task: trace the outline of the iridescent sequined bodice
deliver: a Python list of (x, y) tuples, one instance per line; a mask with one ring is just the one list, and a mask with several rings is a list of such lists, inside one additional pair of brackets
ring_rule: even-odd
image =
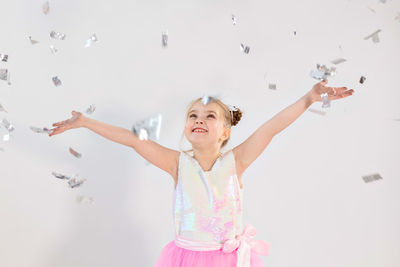
[(181, 151), (179, 161), (178, 181), (174, 194), (174, 205), (175, 243), (190, 244), (192, 248), (196, 246), (211, 248), (213, 247), (218, 248), (225, 240), (235, 238), (242, 230), (242, 193), (236, 173), (234, 156), (231, 149), (217, 159), (210, 171), (203, 171), (199, 164), (192, 156)]

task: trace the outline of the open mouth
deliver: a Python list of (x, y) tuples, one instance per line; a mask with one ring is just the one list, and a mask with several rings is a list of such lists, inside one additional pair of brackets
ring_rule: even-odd
[(207, 130), (200, 128), (194, 128), (196, 129), (192, 130), (192, 132), (199, 133), (203, 133), (207, 132)]

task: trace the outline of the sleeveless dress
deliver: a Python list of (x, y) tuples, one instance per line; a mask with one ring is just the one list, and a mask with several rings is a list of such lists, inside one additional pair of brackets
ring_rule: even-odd
[(210, 171), (203, 171), (196, 159), (182, 150), (179, 157), (178, 180), (174, 193), (173, 204), (173, 215), (175, 231), (175, 239), (165, 246), (154, 267), (265, 267), (259, 255), (267, 255), (269, 251), (269, 244), (263, 241), (253, 239), (256, 233), (256, 229), (247, 223), (243, 228), (242, 221), (242, 199), (243, 191), (240, 187), (236, 172), (236, 166), (233, 151), (229, 150), (219, 157), (215, 162)]

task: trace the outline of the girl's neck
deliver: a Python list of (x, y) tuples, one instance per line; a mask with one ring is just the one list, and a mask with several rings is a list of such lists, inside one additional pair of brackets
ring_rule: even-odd
[(220, 149), (216, 149), (214, 150), (210, 149), (204, 150), (199, 150), (193, 149), (193, 156), (197, 161), (203, 170), (204, 170), (208, 171), (213, 165), (217, 159), (217, 158), (221, 156), (221, 154)]

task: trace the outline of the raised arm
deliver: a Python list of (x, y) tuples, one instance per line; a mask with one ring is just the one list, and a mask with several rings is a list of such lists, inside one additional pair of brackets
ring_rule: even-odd
[(278, 113), (259, 127), (255, 132), (242, 143), (234, 148), (233, 151), (235, 157), (238, 176), (241, 175), (248, 167), (265, 149), (271, 141), (273, 137), (282, 131), (292, 123), (313, 103), (321, 100), (321, 94), (327, 92), (330, 100), (334, 100), (343, 98), (352, 95), (354, 90), (349, 90), (345, 87), (326, 87), (327, 81), (323, 81), (314, 85), (313, 88), (298, 100)]
[(163, 170), (169, 173), (175, 179), (178, 164), (179, 152), (162, 146), (157, 143), (150, 140), (140, 140), (134, 133), (129, 130), (92, 119), (85, 116), (81, 112), (72, 111), (72, 116), (70, 119), (52, 124), (57, 128), (54, 128), (52, 133), (48, 135), (51, 136), (62, 133), (67, 130), (71, 129), (84, 127), (110, 140), (132, 148), (148, 161)]

